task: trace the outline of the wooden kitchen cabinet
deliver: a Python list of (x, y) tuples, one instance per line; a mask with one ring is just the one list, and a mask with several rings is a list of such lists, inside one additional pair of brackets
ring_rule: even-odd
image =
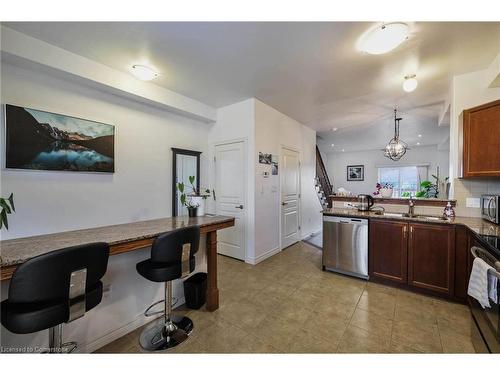
[(401, 284), (407, 284), (407, 263), (408, 243), (407, 239), (408, 231), (408, 223), (395, 221), (370, 220), (369, 229), (369, 273), (370, 279), (386, 280)]
[(462, 111), (462, 131), (461, 135), (462, 149), (462, 177), (500, 177), (500, 100)]
[(452, 297), (454, 296), (455, 265), (455, 226), (414, 223), (409, 223), (409, 229), (408, 252), (408, 284), (416, 288), (428, 290), (441, 295)]

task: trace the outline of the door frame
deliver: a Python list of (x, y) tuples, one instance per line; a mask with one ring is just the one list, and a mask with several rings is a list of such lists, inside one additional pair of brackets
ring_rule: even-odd
[(215, 191), (214, 209), (217, 215), (217, 192), (215, 189), (217, 181), (216, 171), (216, 162), (215, 158), (216, 152), (216, 147), (241, 142), (243, 143), (244, 161), (244, 169), (243, 173), (244, 177), (244, 181), (243, 204), (245, 208), (244, 213), (244, 220), (245, 220), (243, 240), (245, 259), (246, 264), (248, 257), (248, 245), (247, 241), (248, 237), (249, 212), (248, 199), (248, 151), (248, 140), (247, 136), (242, 138), (238, 138), (221, 141), (217, 141), (210, 144), (210, 164), (212, 172), (211, 176), (213, 183), (213, 191)]
[[(298, 153), (299, 165), (299, 184), (299, 197), (297, 206), (298, 208), (298, 242), (302, 241), (301, 234), (301, 223), (302, 213), (301, 200), (302, 196), (301, 187), (301, 182), (302, 178), (301, 171), (302, 166), (301, 159), (301, 151), (294, 147), (289, 146), (285, 144), (280, 144), (279, 164), (282, 164), (283, 156), (283, 149)], [(282, 208), (281, 204), (282, 198), (282, 180), (284, 174), (280, 173), (279, 180), (279, 199), (278, 203), (279, 211), (279, 243), (280, 253), (283, 249), (282, 238)], [(282, 170), (282, 166), (278, 168)]]

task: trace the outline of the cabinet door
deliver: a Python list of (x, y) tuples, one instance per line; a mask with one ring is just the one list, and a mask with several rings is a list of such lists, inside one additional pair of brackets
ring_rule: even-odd
[(490, 176), (500, 176), (500, 100), (463, 111), (463, 177)]
[(383, 279), (402, 284), (407, 284), (407, 242), (408, 224), (404, 222), (371, 220), (369, 228), (369, 272), (370, 278), (377, 279)]
[(444, 225), (410, 223), (409, 228), (408, 274), (408, 284), (415, 287), (433, 291), (448, 296), (452, 296), (454, 292), (454, 272), (455, 250), (455, 230), (454, 226)]

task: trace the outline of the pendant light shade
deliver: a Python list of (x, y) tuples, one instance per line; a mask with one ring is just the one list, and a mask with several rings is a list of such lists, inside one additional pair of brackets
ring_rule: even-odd
[(394, 121), (395, 131), (394, 136), (383, 150), (384, 151), (384, 155), (394, 161), (400, 160), (405, 154), (408, 149), (408, 145), (403, 141), (399, 137), (399, 123), (402, 118), (397, 118), (397, 111), (395, 108), (394, 113)]

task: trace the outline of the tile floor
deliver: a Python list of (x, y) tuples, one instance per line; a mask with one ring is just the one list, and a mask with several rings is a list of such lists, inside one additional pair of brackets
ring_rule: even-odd
[[(474, 353), (470, 337), (471, 318), (467, 307), (405, 291), (328, 272), (321, 271), (321, 251), (301, 241), (254, 267), (220, 255), (218, 260), (220, 297), (220, 309), (212, 313), (203, 310), (181, 311), (194, 321), (195, 328), (189, 339), (169, 353), (374, 353)], [(98, 350), (102, 353), (142, 353), (138, 341), (140, 328)]]

